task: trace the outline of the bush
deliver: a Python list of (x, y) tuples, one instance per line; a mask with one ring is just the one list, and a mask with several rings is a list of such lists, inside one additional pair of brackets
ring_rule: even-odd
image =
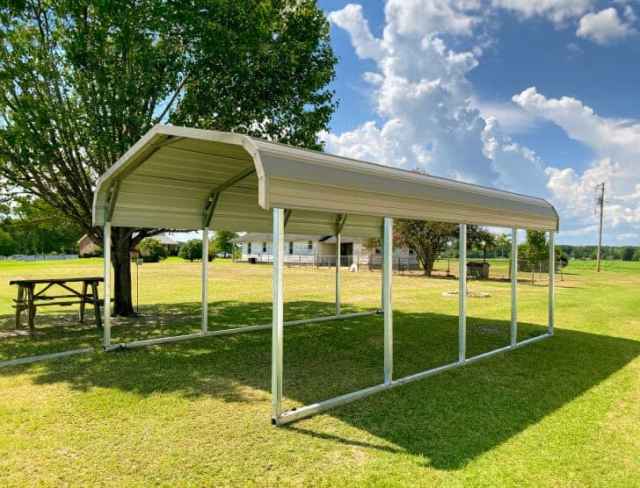
[(166, 249), (158, 240), (152, 239), (144, 239), (140, 245), (139, 250), (144, 262), (158, 262), (161, 260), (166, 258), (168, 254)]
[[(198, 239), (194, 239), (189, 241), (182, 245), (178, 254), (182, 258), (186, 260), (192, 261), (202, 259), (202, 241)], [(210, 243), (208, 261), (212, 261), (214, 253), (213, 247)]]
[(5, 256), (9, 256), (15, 253), (17, 249), (17, 245), (12, 236), (7, 232), (0, 228), (0, 255)]

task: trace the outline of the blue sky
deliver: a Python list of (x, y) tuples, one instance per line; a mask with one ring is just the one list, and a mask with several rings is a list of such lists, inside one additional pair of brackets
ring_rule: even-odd
[(339, 60), (334, 88), (340, 103), (325, 137), (328, 151), (408, 168), (420, 167), (430, 173), (532, 194), (549, 199), (559, 210), (562, 221), (559, 243), (594, 243), (596, 234), (595, 184), (605, 181), (611, 197), (607, 202), (605, 243), (613, 245), (640, 244), (640, 51), (640, 2), (633, 0), (602, 2), (589, 0), (399, 0), (350, 2), (319, 0), (331, 23), (332, 44)]

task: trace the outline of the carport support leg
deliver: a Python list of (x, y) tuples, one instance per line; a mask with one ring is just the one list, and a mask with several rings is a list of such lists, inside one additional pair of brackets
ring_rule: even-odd
[(510, 341), (511, 347), (515, 347), (517, 342), (518, 329), (517, 318), (517, 305), (518, 263), (518, 248), (517, 237), (518, 233), (517, 228), (512, 228), (512, 235), (511, 258), (511, 318)]
[(336, 295), (335, 299), (336, 311), (336, 315), (340, 315), (341, 311), (341, 278), (340, 274), (341, 262), (341, 233), (336, 233), (336, 280), (335, 289)]
[(277, 424), (282, 412), (283, 382), (283, 270), (284, 244), (284, 209), (273, 208), (273, 235), (272, 252), (273, 258), (272, 281), (273, 288), (272, 295), (272, 407), (272, 423)]
[(384, 325), (384, 384), (390, 384), (393, 380), (393, 321), (392, 298), (392, 265), (393, 219), (385, 217), (384, 222), (383, 251), (383, 303)]
[(103, 229), (103, 236), (104, 268), (103, 272), (104, 294), (104, 305), (103, 309), (104, 313), (103, 328), (103, 346), (106, 348), (110, 346), (111, 342), (111, 222), (105, 222)]
[(548, 301), (548, 334), (553, 336), (554, 330), (555, 295), (555, 233), (551, 230), (549, 233), (549, 268), (548, 272), (549, 278), (549, 285), (548, 290), (549, 294)]
[(201, 280), (201, 289), (202, 297), (201, 295), (202, 311), (202, 320), (201, 329), (203, 334), (208, 333), (208, 265), (209, 243), (209, 231), (208, 227), (204, 227), (202, 231), (202, 257)]
[(466, 359), (466, 309), (467, 287), (467, 268), (466, 264), (467, 246), (467, 224), (460, 224), (459, 231), (459, 332), (459, 362), (464, 362)]

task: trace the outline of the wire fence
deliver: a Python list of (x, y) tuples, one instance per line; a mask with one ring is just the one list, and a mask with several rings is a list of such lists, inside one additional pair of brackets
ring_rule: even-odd
[[(469, 279), (482, 280), (507, 281), (511, 279), (511, 260), (507, 258), (495, 258), (486, 260), (478, 259), (468, 259), (467, 264), (467, 275)], [(548, 282), (549, 260), (535, 261), (524, 259), (518, 259), (518, 281), (528, 282), (532, 284)], [(356, 271), (367, 270), (372, 271), (382, 269), (383, 257), (380, 253), (368, 255), (341, 255), (341, 267), (349, 267)], [(284, 262), (285, 266), (308, 266), (312, 268), (335, 267), (336, 263), (336, 255), (284, 255)], [(439, 258), (434, 264), (431, 276), (457, 279), (459, 272), (459, 258)], [(393, 256), (393, 270), (397, 273), (424, 273), (423, 269), (415, 256)], [(271, 264), (273, 260), (271, 255), (266, 253), (246, 256), (236, 261), (254, 264)], [(564, 280), (563, 268), (567, 264), (557, 260), (556, 265), (556, 274), (560, 282)]]
[(0, 261), (56, 261), (63, 260), (78, 259), (78, 254), (34, 254), (32, 255), (20, 255), (4, 256), (0, 256)]
[[(310, 266), (314, 268), (331, 267), (335, 267), (337, 258), (334, 254), (328, 255), (284, 255), (284, 264), (288, 266)], [(372, 270), (377, 269), (381, 269), (383, 260), (382, 255), (358, 255), (348, 254), (341, 256), (340, 262), (342, 267), (351, 267), (355, 266), (356, 269), (367, 269)], [(411, 257), (393, 256), (393, 270), (398, 271), (420, 270), (420, 267), (415, 257)], [(273, 260), (272, 254), (260, 254), (245, 256), (235, 261), (242, 262), (246, 262), (252, 264), (271, 264)]]

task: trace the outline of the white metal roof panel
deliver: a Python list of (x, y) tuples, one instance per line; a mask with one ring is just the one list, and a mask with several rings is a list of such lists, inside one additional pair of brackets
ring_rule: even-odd
[(560, 221), (555, 209), (545, 200), (375, 164), (268, 142), (238, 134), (160, 125), (152, 129), (99, 179), (95, 193), (93, 213), (94, 225), (102, 225), (108, 212), (113, 226), (158, 227), (178, 229), (195, 229), (203, 227), (203, 217), (213, 191), (238, 175), (253, 169), (253, 173), (221, 191), (211, 224), (214, 229), (255, 232), (271, 232), (270, 208), (292, 209), (286, 232), (301, 234), (333, 234), (337, 214), (349, 214), (342, 233), (356, 237), (380, 235), (381, 217), (408, 218), (504, 227), (557, 230)]

